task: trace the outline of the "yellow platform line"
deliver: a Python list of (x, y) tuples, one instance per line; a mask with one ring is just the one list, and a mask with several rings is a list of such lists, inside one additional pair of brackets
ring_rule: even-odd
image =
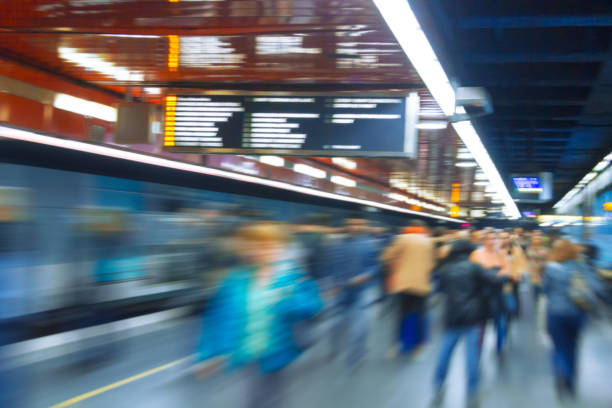
[(51, 406), (50, 408), (62, 408), (70, 406), (95, 396), (138, 380), (165, 370), (193, 358), (191, 357), (185, 357), (152, 369), (130, 377), (80, 395)]

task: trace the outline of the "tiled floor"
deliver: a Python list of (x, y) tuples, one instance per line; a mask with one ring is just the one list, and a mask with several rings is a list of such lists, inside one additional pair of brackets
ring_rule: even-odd
[[(427, 407), (431, 397), (431, 380), (437, 352), (436, 322), (440, 321), (436, 309), (430, 313), (433, 334), (431, 344), (416, 358), (401, 357), (392, 361), (385, 358), (389, 342), (391, 316), (376, 308), (367, 310), (370, 331), (368, 357), (358, 370), (350, 372), (341, 359), (329, 359), (329, 342), (325, 339), (305, 354), (289, 370), (291, 396), (287, 408), (320, 408), (369, 407), (380, 408)], [(47, 407), (189, 355), (193, 352), (199, 333), (199, 319), (194, 318), (179, 322), (174, 327), (117, 342), (110, 355), (102, 358), (98, 363), (85, 365), (78, 363), (84, 355), (73, 355), (22, 368), (11, 373), (11, 382), (24, 387), (13, 387), (15, 394), (21, 397), (15, 407)], [(481, 407), (502, 408), (532, 407), (546, 408), (559, 406), (553, 392), (549, 361), (549, 350), (536, 330), (528, 299), (526, 299), (524, 316), (512, 328), (509, 347), (503, 364), (499, 363), (492, 350), (494, 335), (488, 332), (482, 362), (482, 384)], [(161, 407), (242, 407), (248, 380), (241, 372), (204, 381), (192, 377), (188, 362), (177, 365), (75, 403), (74, 407)], [(590, 326), (583, 338), (580, 360), (579, 408), (612, 408), (612, 332), (609, 325), (598, 323)], [(455, 353), (449, 374), (444, 407), (450, 408), (463, 407), (465, 398), (465, 365), (463, 347), (459, 346)]]

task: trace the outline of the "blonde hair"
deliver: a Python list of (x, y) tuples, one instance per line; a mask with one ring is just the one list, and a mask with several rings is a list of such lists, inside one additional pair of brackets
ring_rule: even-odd
[(553, 245), (549, 254), (549, 261), (562, 263), (571, 260), (577, 259), (579, 255), (579, 251), (578, 246), (573, 243), (567, 239), (557, 239)]
[(248, 224), (240, 228), (237, 234), (237, 238), (244, 241), (251, 242), (282, 243), (287, 243), (289, 240), (289, 234), (286, 227), (280, 223), (271, 221), (261, 221), (249, 224)]

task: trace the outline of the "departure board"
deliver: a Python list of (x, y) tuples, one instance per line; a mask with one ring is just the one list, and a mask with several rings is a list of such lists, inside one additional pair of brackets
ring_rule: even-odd
[(323, 155), (330, 156), (344, 155), (363, 156), (404, 156), (406, 128), (406, 99), (402, 97), (257, 96), (213, 95), (167, 95), (165, 103), (164, 150), (186, 152), (249, 154)]
[(542, 191), (542, 187), (541, 186), (539, 177), (512, 177), (513, 182), (518, 192), (522, 192), (533, 193), (538, 193)]

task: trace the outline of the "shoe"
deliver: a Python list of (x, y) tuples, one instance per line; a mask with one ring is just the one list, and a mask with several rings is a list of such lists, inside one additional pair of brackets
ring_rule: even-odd
[(562, 379), (557, 379), (555, 382), (555, 386), (557, 393), (559, 399), (561, 403), (570, 403), (572, 399), (572, 392), (569, 384), (566, 380)]

